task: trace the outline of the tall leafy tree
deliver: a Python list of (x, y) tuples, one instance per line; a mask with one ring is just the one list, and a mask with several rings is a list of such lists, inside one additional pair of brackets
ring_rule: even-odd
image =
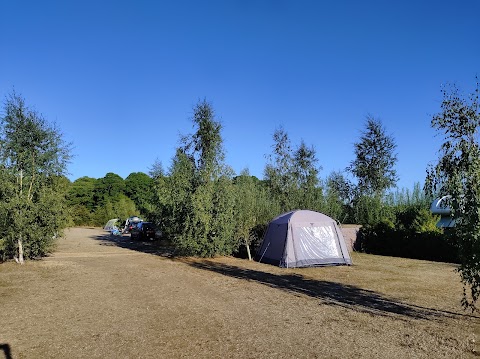
[(318, 176), (320, 169), (316, 155), (316, 150), (312, 147), (308, 147), (302, 140), (300, 145), (295, 149), (293, 149), (287, 132), (282, 128), (278, 128), (273, 135), (273, 153), (267, 157), (269, 161), (265, 167), (264, 174), (266, 182), (271, 191), (274, 198), (278, 201), (283, 212), (300, 208), (317, 209), (321, 206), (322, 197), (322, 193)]
[(66, 223), (65, 196), (68, 187), (62, 177), (66, 172), (66, 167), (70, 157), (70, 145), (64, 141), (60, 132), (54, 125), (47, 122), (42, 115), (27, 106), (23, 97), (13, 91), (6, 99), (4, 109), (4, 115), (1, 119), (0, 136), (0, 142), (1, 180), (3, 185), (0, 202), (0, 212), (9, 223), (0, 229), (0, 251), (5, 258), (14, 256), (18, 262), (24, 263), (24, 255), (31, 258), (43, 255), (50, 250), (53, 243), (53, 238), (63, 227)]
[(233, 171), (224, 164), (224, 157), (221, 133), (221, 124), (216, 119), (212, 106), (206, 101), (201, 101), (195, 106), (192, 120), (195, 133), (182, 137), (182, 145), (177, 149), (170, 172), (167, 177), (160, 176), (156, 179), (157, 187), (157, 202), (164, 217), (170, 224), (166, 232), (182, 253), (207, 257), (219, 254), (230, 254), (238, 248), (238, 243), (234, 240), (233, 231), (235, 226), (234, 219), (234, 207), (235, 201), (232, 180)]
[(461, 94), (457, 87), (453, 85), (442, 89), (443, 100), (441, 104), (441, 111), (432, 118), (431, 125), (437, 132), (443, 136), (443, 143), (440, 148), (440, 156), (437, 164), (429, 168), (427, 172), (426, 190), (431, 194), (451, 196), (450, 205), (456, 220), (453, 234), (458, 241), (461, 260), (459, 271), (464, 287), (462, 304), (467, 308), (475, 309), (475, 305), (480, 295), (480, 161), (480, 143), (479, 139), (480, 125), (480, 104), (479, 100), (480, 90), (477, 77), (477, 85), (474, 91), (468, 98)]
[(272, 193), (272, 195), (279, 203), (282, 211), (287, 211), (295, 208), (295, 204), (292, 202), (295, 202), (294, 196), (296, 195), (294, 178), (292, 173), (293, 163), (293, 153), (290, 140), (287, 132), (281, 127), (276, 129), (273, 135), (274, 144), (272, 145), (273, 153), (267, 156), (268, 162), (265, 167), (264, 172), (265, 179)]
[(395, 152), (396, 148), (396, 144), (393, 136), (387, 134), (385, 129), (380, 120), (370, 115), (366, 117), (365, 129), (361, 134), (360, 140), (354, 144), (355, 159), (350, 164), (347, 170), (351, 172), (357, 179), (359, 193), (363, 195), (383, 195), (386, 190), (396, 185), (398, 178), (395, 168), (397, 157)]
[(165, 170), (164, 170), (162, 162), (157, 158), (153, 164), (149, 169), (149, 173), (148, 173), (151, 178), (155, 180), (156, 179), (165, 175)]
[(154, 220), (159, 224), (165, 236), (175, 243), (180, 242), (180, 237), (185, 229), (185, 224), (188, 224), (188, 219), (192, 212), (191, 203), (192, 190), (194, 186), (194, 182), (195, 170), (193, 162), (184, 152), (181, 148), (177, 148), (175, 155), (172, 160), (172, 163), (166, 176), (160, 175), (156, 176), (155, 181), (155, 193), (154, 202), (156, 207)]
[(258, 222), (259, 213), (259, 208), (258, 203), (261, 199), (261, 190), (257, 180), (249, 174), (248, 170), (245, 169), (235, 179), (235, 197), (236, 201), (235, 206), (235, 212), (236, 222), (235, 235), (239, 241), (243, 242), (247, 250), (248, 260), (252, 260), (250, 245), (254, 239), (254, 229)]
[(318, 165), (318, 160), (316, 157), (316, 152), (314, 146), (308, 147), (303, 140), (293, 154), (293, 164), (292, 173), (296, 184), (295, 188), (298, 193), (297, 198), (297, 208), (305, 208), (313, 210), (320, 208), (323, 197), (321, 186), (320, 188), (319, 173), (321, 168)]

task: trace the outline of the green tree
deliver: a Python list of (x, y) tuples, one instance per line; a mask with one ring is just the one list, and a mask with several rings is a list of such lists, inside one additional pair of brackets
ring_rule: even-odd
[(164, 170), (162, 162), (157, 158), (154, 163), (149, 170), (149, 174), (151, 178), (155, 180), (156, 179), (165, 175), (165, 170)]
[(93, 221), (95, 225), (102, 226), (109, 220), (115, 218), (119, 219), (123, 222), (129, 217), (133, 214), (137, 213), (137, 209), (134, 202), (129, 198), (123, 194), (119, 194), (113, 199), (107, 199), (105, 203), (95, 211), (94, 221)]
[(154, 220), (160, 227), (165, 236), (175, 243), (180, 242), (179, 238), (184, 230), (185, 226), (188, 222), (187, 220), (192, 212), (191, 203), (192, 189), (194, 185), (195, 168), (193, 162), (184, 152), (181, 148), (177, 148), (175, 156), (173, 158), (171, 166), (166, 176), (158, 175), (155, 179), (155, 191), (154, 202), (156, 207)]
[(144, 173), (140, 172), (136, 172), (130, 174), (125, 180), (125, 193), (129, 198), (133, 200), (137, 209), (145, 216), (150, 217), (153, 210), (152, 205), (154, 193), (153, 189), (154, 185), (154, 181), (151, 177)]
[(83, 205), (78, 204), (68, 207), (70, 208), (70, 212), (71, 220), (75, 226), (88, 225), (94, 225), (95, 223), (94, 219), (95, 217), (91, 211), (85, 206)]
[(235, 211), (236, 222), (235, 235), (238, 240), (244, 243), (249, 260), (252, 260), (250, 245), (255, 238), (254, 229), (258, 222), (258, 211), (259, 207), (257, 203), (259, 199), (259, 195), (258, 178), (256, 182), (254, 177), (250, 176), (249, 172), (245, 169), (235, 179), (235, 192), (236, 196)]
[(352, 216), (353, 186), (343, 173), (339, 172), (333, 172), (326, 178), (326, 188), (324, 212), (333, 218), (345, 223), (352, 221)]
[(395, 141), (393, 136), (387, 134), (385, 129), (380, 120), (370, 115), (366, 118), (365, 129), (361, 134), (360, 140), (354, 144), (355, 160), (352, 161), (347, 169), (355, 176), (358, 182), (358, 191), (360, 195), (369, 195), (382, 196), (387, 189), (395, 186), (398, 179), (395, 167), (397, 159), (395, 152), (396, 146)]
[(295, 189), (298, 193), (297, 198), (297, 208), (305, 208), (313, 210), (320, 210), (321, 205), (323, 198), (322, 188), (320, 187), (319, 174), (321, 168), (318, 165), (318, 161), (314, 147), (308, 147), (302, 139), (300, 146), (293, 152), (293, 165), (292, 172), (296, 184)]
[(183, 136), (181, 140), (181, 146), (177, 149), (167, 176), (163, 176), (161, 168), (155, 177), (156, 198), (156, 219), (161, 221), (161, 227), (168, 238), (172, 240), (179, 251), (183, 254), (207, 257), (219, 254), (231, 254), (239, 247), (233, 232), (235, 227), (234, 214), (235, 201), (232, 178), (233, 172), (224, 162), (221, 132), (221, 124), (216, 120), (212, 106), (207, 101), (201, 101), (194, 107), (193, 126), (195, 131), (192, 135)]
[(93, 211), (95, 207), (94, 196), (94, 192), (95, 186), (97, 179), (85, 176), (80, 178), (79, 178), (72, 183), (69, 189), (67, 198), (70, 206), (75, 206), (80, 205), (86, 207), (89, 211)]
[(32, 258), (44, 255), (51, 249), (54, 242), (54, 238), (65, 226), (67, 217), (65, 196), (68, 186), (64, 176), (67, 164), (70, 158), (70, 145), (65, 143), (60, 132), (54, 125), (50, 124), (37, 112), (28, 108), (21, 96), (13, 92), (6, 98), (0, 131), (0, 144), (1, 176), (2, 186), (0, 203), (0, 212), (7, 224), (0, 229), (0, 251), (4, 259), (14, 257), (22, 264), (25, 257)]
[(117, 198), (121, 195), (125, 194), (125, 182), (122, 177), (114, 173), (109, 172), (102, 178), (97, 179), (95, 183), (95, 187), (93, 191), (93, 196), (95, 204), (97, 207), (105, 205), (106, 201), (111, 201)]
[(290, 139), (289, 140), (288, 134), (282, 127), (275, 130), (273, 137), (273, 153), (267, 156), (268, 162), (265, 167), (264, 176), (273, 197), (278, 201), (282, 211), (286, 211), (294, 209), (296, 200), (295, 185), (292, 169), (293, 165), (293, 157)]
[(458, 242), (461, 264), (458, 270), (464, 286), (462, 305), (475, 311), (475, 304), (480, 295), (480, 218), (479, 214), (480, 202), (480, 145), (479, 141), (480, 119), (479, 86), (477, 77), (477, 85), (475, 91), (466, 99), (455, 86), (442, 89), (443, 100), (441, 104), (441, 111), (432, 118), (431, 125), (437, 132), (443, 136), (443, 143), (440, 148), (440, 157), (437, 164), (429, 168), (425, 188), (429, 194), (451, 195), (450, 205), (456, 222), (453, 234)]
[(318, 177), (320, 169), (316, 155), (316, 150), (312, 147), (308, 147), (302, 140), (300, 146), (293, 150), (287, 133), (283, 128), (279, 128), (274, 133), (273, 138), (274, 142), (273, 149), (273, 153), (267, 157), (269, 161), (265, 167), (264, 174), (266, 182), (272, 193), (272, 195), (279, 203), (283, 212), (301, 208), (306, 208), (314, 210), (320, 209), (322, 198), (322, 191)]
[(208, 257), (219, 254), (230, 254), (237, 249), (238, 245), (233, 238), (234, 220), (234, 198), (231, 178), (233, 174), (232, 170), (224, 164), (223, 141), (221, 135), (221, 124), (216, 120), (212, 106), (204, 100), (198, 103), (194, 108), (193, 125), (196, 130), (194, 134), (182, 138), (183, 146), (182, 150), (187, 158), (192, 162), (194, 170), (192, 184), (190, 189), (191, 211), (187, 216), (182, 233), (176, 237), (178, 247), (185, 253)]

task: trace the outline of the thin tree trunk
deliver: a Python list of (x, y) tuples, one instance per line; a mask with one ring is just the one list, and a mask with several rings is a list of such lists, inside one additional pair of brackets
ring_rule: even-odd
[(17, 263), (24, 264), (24, 260), (23, 245), (22, 239), (20, 236), (18, 239), (18, 260), (16, 257), (15, 259)]
[[(18, 246), (18, 259), (16, 258), (14, 259), (18, 262), (16, 263), (24, 264), (24, 259), (23, 242), (22, 237), (20, 234), (17, 240)], [(23, 171), (24, 170), (20, 169), (20, 198), (24, 197), (23, 196)], [(21, 218), (21, 214), (22, 216), (21, 210), (19, 214)]]
[(249, 260), (250, 261), (252, 261), (251, 253), (249, 244), (247, 240), (248, 239), (245, 239), (245, 243), (246, 247)]

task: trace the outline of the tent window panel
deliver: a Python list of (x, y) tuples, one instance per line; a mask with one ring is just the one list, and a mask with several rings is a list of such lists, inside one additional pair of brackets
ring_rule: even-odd
[(336, 239), (335, 229), (329, 225), (316, 226), (295, 227), (295, 245), (297, 253), (297, 258), (302, 259), (316, 258), (325, 259), (342, 257), (342, 255)]

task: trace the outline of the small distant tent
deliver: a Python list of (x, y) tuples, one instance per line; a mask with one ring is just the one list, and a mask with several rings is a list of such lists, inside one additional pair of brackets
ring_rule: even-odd
[(335, 220), (321, 213), (308, 210), (296, 210), (281, 215), (273, 219), (269, 224), (262, 243), (256, 255), (256, 259), (260, 262), (286, 267), (304, 267), (330, 265), (351, 265), (352, 263), (344, 238)]
[(455, 221), (452, 216), (452, 212), (450, 207), (449, 207), (447, 202), (449, 201), (451, 197), (450, 195), (446, 195), (433, 201), (430, 208), (431, 213), (435, 215), (440, 215), (440, 219), (436, 225), (439, 228), (450, 228), (455, 227)]
[(106, 224), (104, 227), (104, 230), (109, 231), (111, 231), (119, 227), (116, 226), (118, 219), (110, 219)]

